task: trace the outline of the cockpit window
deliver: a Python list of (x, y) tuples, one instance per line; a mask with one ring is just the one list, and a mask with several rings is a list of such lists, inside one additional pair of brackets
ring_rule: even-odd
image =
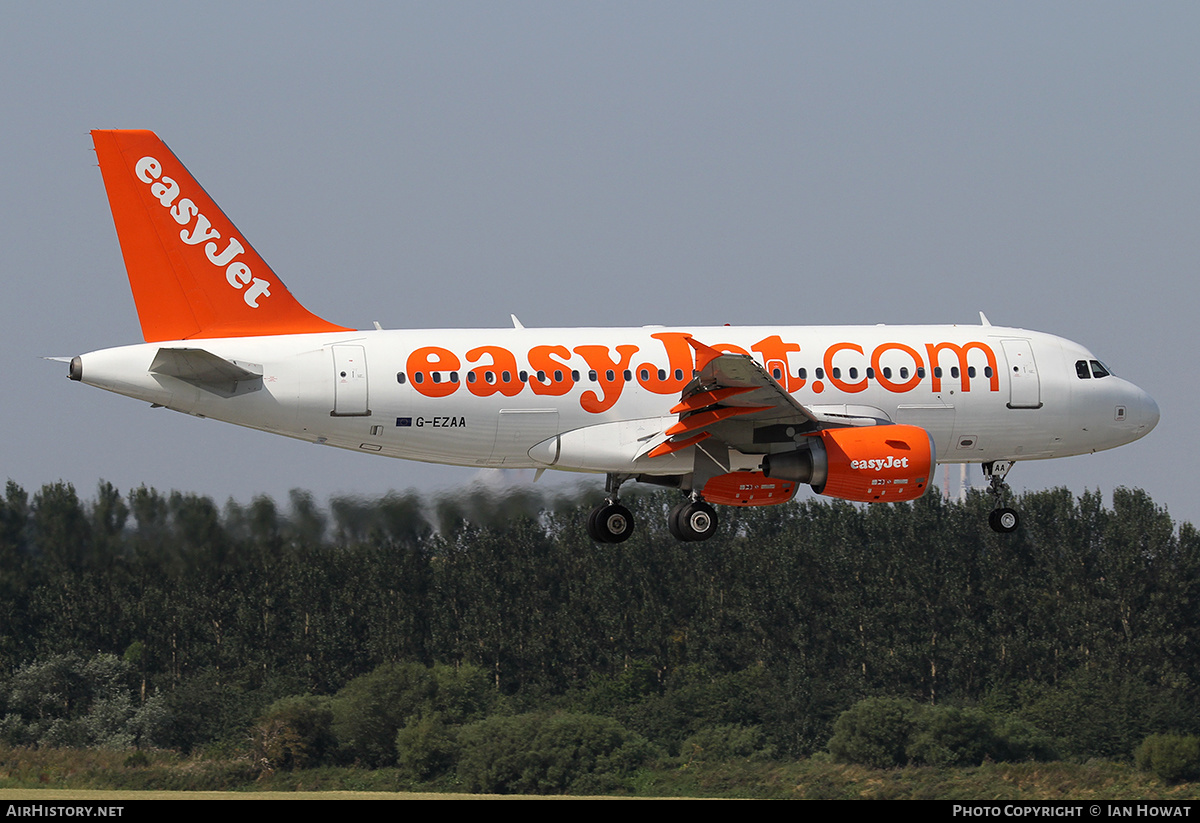
[(1087, 360), (1079, 360), (1075, 363), (1078, 379), (1090, 379), (1091, 375)]
[(1102, 378), (1110, 375), (1111, 373), (1100, 361), (1092, 360), (1090, 362), (1092, 374), (1096, 378)]

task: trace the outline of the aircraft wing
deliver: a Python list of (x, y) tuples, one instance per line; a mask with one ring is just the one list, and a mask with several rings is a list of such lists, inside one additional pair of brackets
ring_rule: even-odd
[(663, 456), (714, 438), (729, 447), (745, 453), (768, 453), (772, 443), (797, 442), (804, 436), (825, 428), (872, 425), (888, 421), (872, 416), (853, 413), (844, 406), (836, 411), (810, 408), (800, 403), (750, 355), (721, 352), (689, 337), (689, 342), (696, 351), (697, 375), (684, 389), (680, 401), (669, 411), (679, 415), (679, 421), (664, 431), (664, 437), (647, 446), (646, 457)]

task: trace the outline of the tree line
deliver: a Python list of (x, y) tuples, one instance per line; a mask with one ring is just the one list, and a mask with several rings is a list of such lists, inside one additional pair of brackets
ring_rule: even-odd
[(1054, 489), (1021, 496), (1022, 527), (1012, 535), (996, 535), (986, 526), (990, 500), (976, 492), (960, 503), (931, 494), (912, 504), (863, 506), (814, 499), (760, 509), (725, 510), (720, 534), (704, 544), (680, 544), (667, 534), (664, 515), (676, 498), (663, 491), (623, 499), (644, 526), (626, 543), (596, 545), (583, 527), (591, 502), (559, 501), (523, 492), (432, 501), (410, 493), (369, 500), (334, 498), (324, 507), (299, 490), (282, 507), (266, 497), (219, 506), (205, 496), (140, 487), (123, 494), (106, 482), (86, 501), (69, 484), (48, 484), (31, 495), (10, 480), (0, 505), (0, 730), (9, 742), (96, 741), (83, 726), (55, 723), (99, 708), (126, 719), (117, 742), (191, 748), (245, 738), (250, 725), (281, 698), (334, 694), (387, 665), (467, 667), (511, 713), (556, 705), (603, 715), (674, 751), (703, 729), (749, 730), (758, 748), (792, 758), (825, 749), (838, 716), (865, 698), (892, 697), (922, 706), (971, 707), (1033, 726), (1064, 756), (1128, 756), (1149, 733), (1198, 734), (1200, 538), (1191, 523), (1177, 524), (1141, 490), (1117, 489), (1108, 508), (1098, 493)]

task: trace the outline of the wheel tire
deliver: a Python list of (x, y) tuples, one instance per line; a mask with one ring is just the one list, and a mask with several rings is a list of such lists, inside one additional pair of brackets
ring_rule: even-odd
[(712, 506), (701, 500), (697, 500), (685, 504), (672, 511), (674, 525), (678, 530), (680, 539), (691, 542), (703, 541), (711, 538), (717, 529), (719, 521), (716, 512)]
[(588, 515), (587, 524), (587, 531), (592, 540), (598, 543), (603, 543), (607, 542), (605, 535), (600, 529), (598, 522), (599, 515), (607, 506), (607, 504), (603, 504), (592, 509)]
[(669, 532), (677, 541), (685, 541), (688, 539), (681, 530), (679, 523), (680, 516), (684, 508), (688, 506), (690, 502), (686, 501), (673, 507), (668, 514), (667, 523)]
[(593, 510), (589, 515), (588, 524), (589, 535), (598, 543), (621, 543), (628, 539), (634, 531), (635, 523), (631, 512), (625, 507), (616, 503), (606, 503)]
[(1017, 511), (1011, 508), (1004, 507), (992, 511), (989, 516), (989, 525), (995, 532), (1005, 534), (1013, 532), (1018, 528), (1020, 521), (1020, 517)]

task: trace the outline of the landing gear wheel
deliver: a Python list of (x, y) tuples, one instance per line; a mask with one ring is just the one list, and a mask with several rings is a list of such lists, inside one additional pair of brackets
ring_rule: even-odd
[(588, 519), (588, 531), (593, 540), (599, 543), (622, 543), (631, 536), (634, 530), (635, 522), (631, 513), (626, 507), (614, 502), (607, 502), (592, 510)]
[(668, 515), (667, 522), (669, 532), (677, 541), (686, 541), (687, 539), (681, 530), (679, 524), (679, 516), (683, 508), (690, 504), (685, 501), (672, 508)]
[(1017, 529), (1020, 521), (1020, 517), (1017, 511), (1005, 505), (1006, 499), (1009, 493), (1009, 489), (1005, 479), (1012, 466), (1012, 461), (995, 461), (982, 464), (984, 475), (989, 479), (989, 491), (993, 497), (996, 507), (989, 515), (989, 524), (993, 531), (1004, 534), (1011, 533)]
[(668, 518), (668, 527), (672, 535), (677, 539), (688, 542), (695, 542), (707, 540), (715, 534), (718, 524), (718, 518), (714, 508), (702, 500), (683, 502), (672, 509)]
[(993, 531), (1000, 533), (1010, 533), (1014, 531), (1018, 528), (1020, 519), (1018, 512), (1011, 508), (1004, 507), (996, 509), (989, 514), (989, 524)]

